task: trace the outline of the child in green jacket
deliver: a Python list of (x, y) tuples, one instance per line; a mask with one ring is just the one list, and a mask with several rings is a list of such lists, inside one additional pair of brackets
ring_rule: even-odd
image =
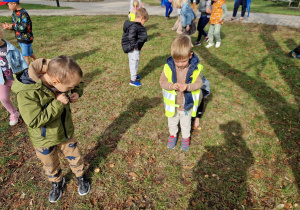
[[(70, 163), (70, 168), (77, 177), (78, 185), (78, 191), (80, 195), (86, 195), (90, 190), (90, 185), (84, 175), (84, 161), (80, 154), (74, 134), (74, 128), (71, 116), (70, 103), (76, 102), (83, 93), (82, 70), (74, 60), (68, 56), (61, 55), (51, 60), (43, 59), (38, 59), (31, 64), (29, 68), (14, 75), (15, 79), (12, 90), (18, 94), (17, 99), (20, 112), (27, 126), (32, 144), (35, 148), (37, 157), (43, 162), (45, 171), (49, 179), (52, 183), (52, 188), (49, 197), (50, 202), (56, 202), (62, 196), (62, 190), (65, 180), (62, 176), (60, 164), (58, 157), (58, 151), (60, 150)], [(67, 94), (70, 92), (69, 97)]]

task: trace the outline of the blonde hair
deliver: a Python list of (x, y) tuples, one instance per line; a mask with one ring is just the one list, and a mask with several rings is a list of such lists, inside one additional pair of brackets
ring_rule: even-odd
[(141, 17), (145, 18), (146, 22), (149, 18), (148, 13), (145, 8), (139, 8), (136, 12), (136, 18), (143, 18)]
[(139, 1), (138, 0), (134, 0), (133, 3), (132, 7), (133, 6), (136, 10), (139, 6)]
[(182, 6), (180, 5), (184, 2), (181, 0), (173, 0), (173, 4), (175, 8), (178, 8)]
[(60, 82), (65, 84), (71, 80), (72, 79), (73, 79), (76, 74), (81, 78), (83, 75), (83, 73), (81, 69), (74, 59), (69, 56), (64, 55), (60, 55), (60, 56), (54, 58), (49, 61), (47, 73), (48, 74), (53, 77), (57, 77), (60, 81)]
[(171, 55), (174, 60), (186, 59), (187, 58), (191, 55), (192, 50), (192, 45), (190, 36), (185, 35), (181, 35), (173, 39), (171, 46)]

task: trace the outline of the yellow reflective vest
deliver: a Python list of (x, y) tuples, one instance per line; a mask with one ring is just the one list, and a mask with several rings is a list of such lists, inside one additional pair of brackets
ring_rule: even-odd
[[(162, 89), (163, 93), (164, 103), (165, 110), (165, 114), (167, 117), (171, 117), (174, 116), (176, 107), (178, 107), (180, 106), (176, 104), (176, 96), (177, 94), (175, 90), (167, 91), (169, 90)], [(196, 115), (199, 104), (201, 92), (201, 89), (197, 89), (199, 90), (191, 91), (194, 104), (193, 103), (192, 112), (192, 117), (196, 117)], [(172, 80), (172, 71), (168, 64), (165, 64), (164, 68), (164, 72), (168, 80), (168, 82), (173, 83)], [(198, 64), (198, 69), (194, 70), (192, 76), (193, 78), (191, 83), (194, 83), (199, 75), (203, 67), (201, 64)]]
[(130, 20), (132, 23), (135, 19), (136, 15), (135, 14), (130, 12), (129, 17), (130, 15)]

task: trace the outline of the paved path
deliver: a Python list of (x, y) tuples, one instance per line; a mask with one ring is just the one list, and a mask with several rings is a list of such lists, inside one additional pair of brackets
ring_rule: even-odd
[[(129, 10), (129, 0), (105, 0), (102, 2), (60, 2), (60, 6), (64, 7), (71, 7), (75, 9), (51, 10), (28, 10), (30, 15), (48, 16), (57, 15), (61, 16), (84, 15), (126, 15)], [(243, 22), (248, 23), (260, 23), (270, 25), (279, 25), (300, 28), (300, 16), (279, 15), (275, 14), (250, 13), (250, 17), (245, 19)], [(156, 15), (163, 16), (165, 12), (165, 9), (159, 6), (152, 6), (146, 5), (146, 8), (150, 16), (151, 15)], [(21, 0), (22, 3), (42, 4), (47, 5), (56, 6), (56, 1), (27, 0)], [(11, 12), (8, 10), (0, 10), (0, 16), (10, 16)], [(233, 12), (229, 11), (226, 20), (229, 20)], [(176, 15), (175, 10), (171, 15)], [(239, 16), (236, 17), (239, 18)]]

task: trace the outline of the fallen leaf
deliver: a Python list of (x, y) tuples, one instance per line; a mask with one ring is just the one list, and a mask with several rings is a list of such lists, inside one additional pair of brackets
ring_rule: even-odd
[(183, 168), (184, 169), (188, 169), (188, 170), (192, 169), (194, 165), (188, 166), (184, 165)]
[(114, 166), (114, 164), (109, 164), (109, 167), (113, 168)]
[(98, 169), (97, 167), (94, 171), (97, 173), (101, 172), (100, 171), (99, 167)]
[(137, 173), (131, 172), (128, 174), (133, 177), (137, 178), (139, 177), (135, 174)]

